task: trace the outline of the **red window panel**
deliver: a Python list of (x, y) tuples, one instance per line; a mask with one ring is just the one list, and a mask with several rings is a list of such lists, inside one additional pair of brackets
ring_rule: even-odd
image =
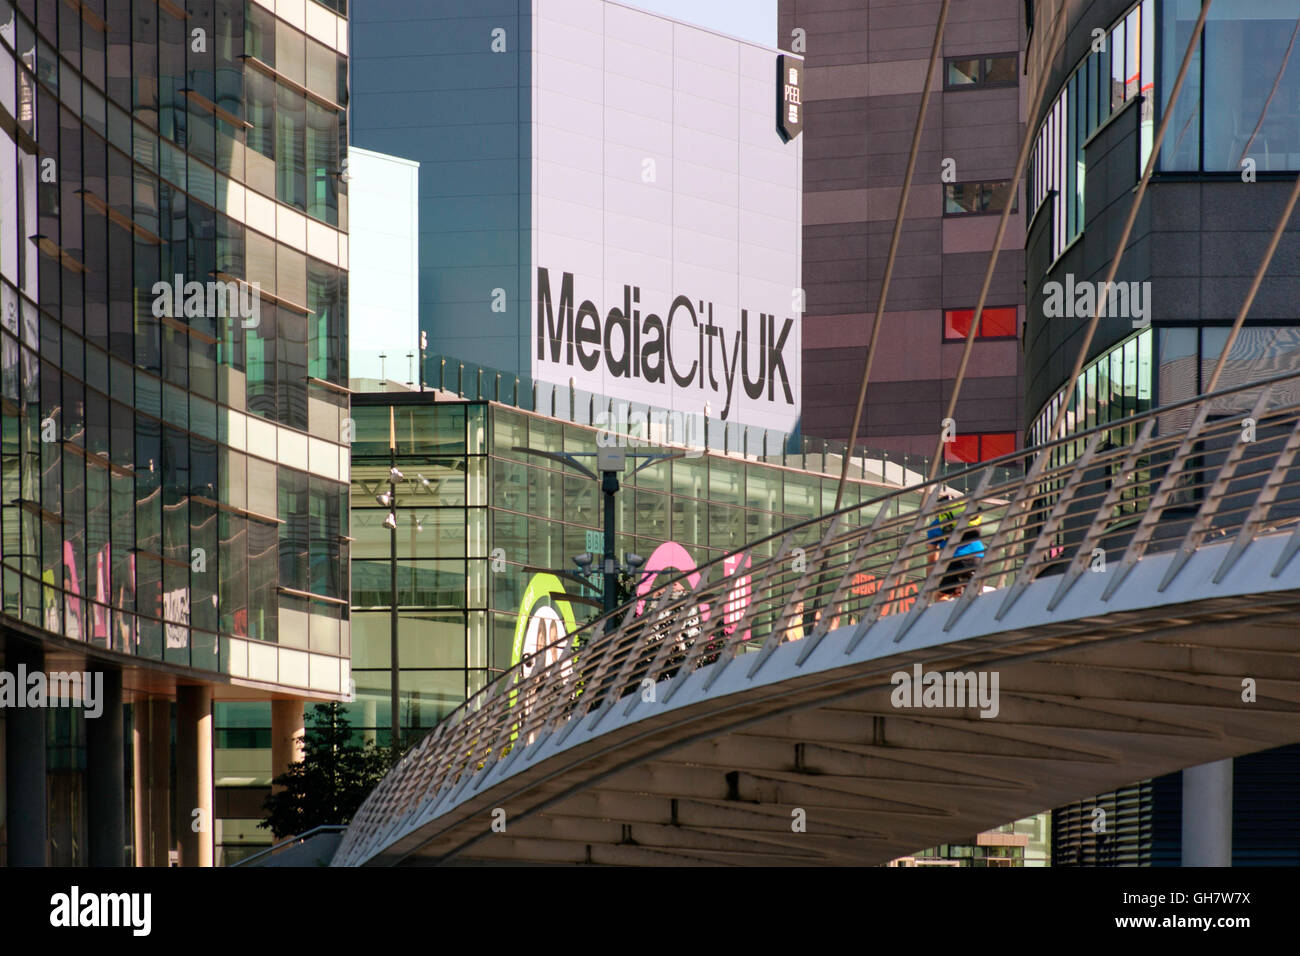
[[(1017, 309), (1013, 307), (986, 307), (982, 315), (977, 338), (1013, 337), (1017, 335)], [(974, 315), (974, 309), (945, 311), (944, 340), (964, 340), (969, 331)]]
[(966, 310), (949, 310), (945, 312), (945, 320), (944, 335), (945, 339), (964, 339), (968, 334), (975, 310), (968, 309)]
[(1014, 337), (1017, 333), (1017, 309), (1013, 307), (1000, 307), (998, 308), (986, 308), (983, 313), (979, 333), (981, 337), (989, 338), (998, 337)]
[(955, 436), (955, 440), (944, 445), (945, 461), (952, 463), (974, 463), (994, 459), (1015, 451), (1015, 433), (981, 433)]
[(980, 461), (989, 460), (1014, 452), (1016, 442), (1014, 433), (989, 433), (981, 435)]
[(979, 461), (979, 434), (958, 434), (953, 441), (944, 443), (944, 449), (945, 461), (953, 463), (973, 463)]

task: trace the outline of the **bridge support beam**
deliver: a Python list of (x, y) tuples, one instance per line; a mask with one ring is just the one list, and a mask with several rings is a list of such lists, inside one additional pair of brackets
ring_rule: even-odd
[(1232, 866), (1233, 760), (1229, 758), (1211, 763), (1185, 769), (1182, 776), (1182, 866), (1189, 867)]

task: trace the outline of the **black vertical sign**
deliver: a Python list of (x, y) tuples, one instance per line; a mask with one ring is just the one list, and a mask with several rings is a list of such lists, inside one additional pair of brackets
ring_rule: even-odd
[(777, 129), (785, 141), (790, 141), (803, 130), (803, 106), (801, 97), (803, 74), (803, 60), (784, 54), (779, 54), (776, 61), (777, 69)]

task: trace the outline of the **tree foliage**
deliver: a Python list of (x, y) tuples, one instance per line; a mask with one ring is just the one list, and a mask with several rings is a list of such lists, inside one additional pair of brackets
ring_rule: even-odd
[(342, 825), (349, 822), (367, 796), (401, 756), (399, 748), (379, 748), (373, 741), (362, 746), (353, 741), (353, 731), (342, 703), (315, 705), (310, 716), (310, 725), (302, 735), (304, 759), (273, 780), (274, 788), (263, 803), (268, 816), (258, 827), (269, 829), (277, 839), (284, 839), (323, 825)]

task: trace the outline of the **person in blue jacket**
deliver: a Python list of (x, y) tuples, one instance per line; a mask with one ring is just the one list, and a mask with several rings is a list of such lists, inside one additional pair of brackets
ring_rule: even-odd
[[(946, 569), (939, 588), (940, 600), (950, 600), (961, 595), (967, 582), (973, 577), (975, 569), (985, 550), (980, 531), (981, 515), (975, 513), (963, 530), (961, 539)], [(966, 507), (966, 503), (957, 503), (959, 495), (949, 491), (941, 493), (941, 500), (950, 503), (948, 507), (933, 519), (927, 531), (930, 547), (928, 563), (933, 564), (937, 561), (945, 546), (948, 536), (953, 533), (962, 514)]]

